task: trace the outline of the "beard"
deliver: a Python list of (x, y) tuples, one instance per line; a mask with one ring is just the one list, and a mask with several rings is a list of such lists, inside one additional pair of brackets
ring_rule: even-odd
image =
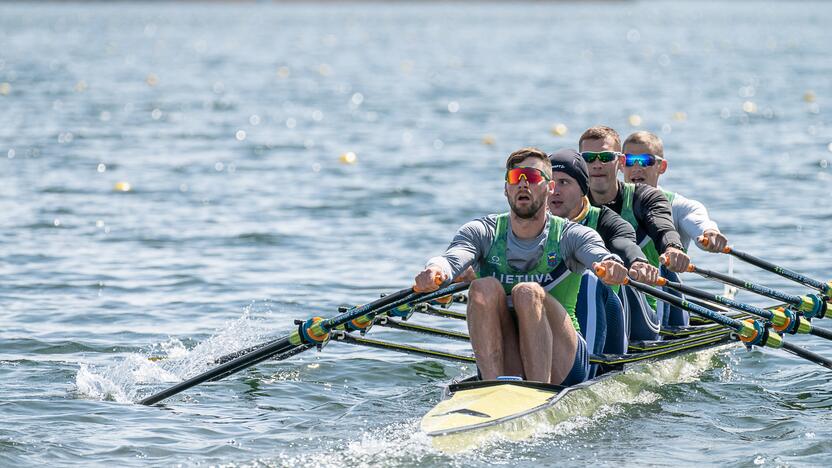
[(524, 208), (518, 208), (513, 200), (509, 199), (509, 203), (511, 210), (518, 218), (525, 219), (530, 219), (535, 217), (538, 213), (546, 200), (544, 197), (540, 199), (532, 199), (530, 204)]

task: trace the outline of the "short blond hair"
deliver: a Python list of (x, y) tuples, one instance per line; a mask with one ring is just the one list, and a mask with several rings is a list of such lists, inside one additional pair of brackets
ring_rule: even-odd
[(506, 171), (513, 169), (518, 164), (529, 157), (539, 159), (544, 163), (544, 172), (550, 180), (552, 177), (552, 173), (551, 162), (547, 154), (538, 148), (530, 147), (525, 147), (511, 153), (506, 161)]
[(598, 139), (605, 140), (609, 139), (612, 143), (614, 152), (615, 151), (621, 152), (621, 142), (619, 134), (611, 127), (599, 125), (591, 127), (584, 132), (579, 139), (579, 149), (581, 149), (582, 145), (585, 140), (594, 140)]
[(627, 145), (637, 144), (644, 145), (649, 149), (650, 153), (657, 156), (664, 157), (663, 152), (663, 141), (656, 135), (647, 131), (638, 131), (628, 136), (624, 142), (623, 146), (626, 150)]

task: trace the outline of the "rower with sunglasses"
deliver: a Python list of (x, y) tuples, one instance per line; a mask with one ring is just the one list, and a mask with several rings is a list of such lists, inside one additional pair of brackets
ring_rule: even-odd
[[(674, 226), (670, 204), (662, 192), (645, 184), (621, 183), (617, 177), (621, 156), (621, 141), (617, 131), (605, 126), (597, 126), (584, 131), (579, 140), (579, 148), (589, 170), (590, 201), (593, 205), (609, 207), (634, 227), (639, 245), (650, 264), (657, 268), (664, 264), (670, 271), (681, 272), (686, 270), (691, 260), (684, 251), (680, 236)], [(630, 316), (630, 340), (658, 340), (662, 324), (680, 324), (685, 321), (686, 315), (662, 302), (657, 302), (653, 297), (647, 297), (625, 286), (621, 290), (622, 300)]]
[[(689, 199), (679, 194), (663, 189), (658, 186), (659, 177), (666, 172), (668, 165), (663, 152), (663, 142), (658, 136), (646, 131), (639, 131), (628, 136), (623, 145), (624, 155), (623, 173), (625, 182), (641, 183), (659, 188), (670, 202), (675, 227), (680, 236), (683, 247), (687, 250), (692, 240), (696, 240), (696, 245), (704, 250), (712, 252), (721, 252), (728, 245), (728, 240), (720, 231), (717, 224), (709, 217), (708, 212), (703, 204), (695, 200)], [(702, 236), (707, 240), (704, 245), (697, 240)]]
[(589, 277), (596, 279), (591, 269), (599, 265), (613, 273), (603, 281), (609, 284), (622, 284), (628, 272), (619, 257), (609, 252), (596, 232), (587, 227), (547, 213), (547, 200), (554, 187), (549, 157), (536, 148), (524, 148), (511, 154), (507, 160), (504, 190), (510, 209), (507, 213), (489, 215), (467, 223), (460, 228), (444, 254), (429, 260), (424, 270), (416, 276), (414, 291), (431, 291), (463, 274), (470, 265), (476, 267), (478, 278), (471, 282), (468, 297), (467, 323), (473, 349), (482, 379), (494, 379), (501, 376), (519, 376), (528, 380), (567, 385), (578, 384), (591, 376), (587, 338), (582, 334), (597, 330), (581, 330), (575, 309), (581, 307), (578, 298)]

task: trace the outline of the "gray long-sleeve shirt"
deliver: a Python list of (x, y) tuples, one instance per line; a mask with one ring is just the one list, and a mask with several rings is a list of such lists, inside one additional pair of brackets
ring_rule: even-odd
[[(443, 255), (431, 258), (426, 266), (434, 265), (440, 267), (447, 278), (454, 279), (472, 265), (476, 269), (487, 254), (496, 235), (496, 213), (468, 222), (459, 229)], [(567, 220), (560, 241), (560, 254), (571, 272), (581, 273), (595, 262), (611, 259), (622, 262), (618, 256), (609, 252), (597, 232), (589, 228)], [(514, 235), (509, 221), (506, 251), (507, 262), (513, 268), (520, 271), (531, 271), (544, 253), (549, 231), (548, 219), (542, 233), (533, 239), (519, 239)]]

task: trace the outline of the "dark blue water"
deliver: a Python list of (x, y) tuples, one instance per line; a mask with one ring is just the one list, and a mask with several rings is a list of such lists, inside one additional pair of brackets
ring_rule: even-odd
[[(210, 358), (286, 331), (295, 318), (334, 314), (338, 305), (363, 303), (406, 286), (426, 259), (442, 251), (457, 227), (473, 217), (505, 209), (500, 169), (507, 154), (521, 146), (574, 147), (583, 128), (603, 122), (624, 133), (647, 128), (663, 137), (671, 167), (662, 185), (704, 202), (735, 245), (824, 280), (832, 276), (832, 169), (831, 5), (824, 3), (621, 3), (299, 4), (0, 4), (0, 428), (0, 465), (381, 465), (592, 464), (829, 465), (830, 373), (779, 352), (729, 351), (691, 382), (651, 388), (638, 403), (609, 405), (590, 418), (551, 428), (526, 443), (498, 443), (455, 457), (435, 451), (418, 432), (418, 420), (438, 399), (441, 385), (472, 370), (465, 366), (335, 344), (279, 363), (271, 362), (172, 399), (165, 409), (140, 407), (132, 402), (206, 367)], [(805, 289), (746, 265), (736, 264), (736, 274), (795, 294)], [(372, 335), (466, 353), (464, 346), (374, 328)], [(725, 270), (726, 258), (694, 252), (697, 264)], [(789, 336), (797, 343), (832, 356), (832, 346), (815, 339)], [(718, 292), (719, 287), (691, 276), (688, 281)], [(353, 165), (338, 161), (348, 151), (357, 155)], [(766, 300), (740, 293), (742, 299), (763, 305)], [(561, 137), (551, 131), (558, 123), (567, 126)], [(460, 327), (444, 319), (435, 326)]]

